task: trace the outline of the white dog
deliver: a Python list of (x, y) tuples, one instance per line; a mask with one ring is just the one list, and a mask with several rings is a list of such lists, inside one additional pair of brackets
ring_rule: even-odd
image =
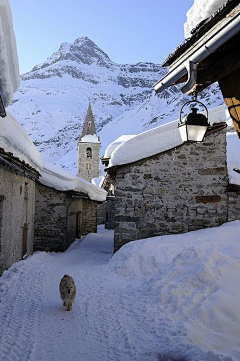
[(67, 311), (70, 311), (72, 308), (72, 303), (74, 302), (76, 295), (76, 289), (74, 281), (72, 277), (68, 275), (64, 275), (62, 279), (61, 278), (60, 286), (59, 284), (61, 298), (63, 302), (63, 306), (67, 306)]

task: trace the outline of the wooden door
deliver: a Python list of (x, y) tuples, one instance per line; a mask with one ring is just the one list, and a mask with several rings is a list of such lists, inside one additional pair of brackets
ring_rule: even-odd
[(80, 238), (81, 236), (81, 212), (77, 212), (76, 215), (76, 238)]

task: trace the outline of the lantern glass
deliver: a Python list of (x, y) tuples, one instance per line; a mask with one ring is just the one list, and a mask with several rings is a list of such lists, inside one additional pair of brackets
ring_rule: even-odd
[(180, 135), (183, 142), (190, 141), (194, 141), (199, 142), (203, 141), (203, 139), (207, 130), (208, 126), (188, 125), (190, 124), (185, 123), (181, 125), (180, 124), (179, 129)]
[(204, 136), (207, 130), (208, 126), (204, 126), (190, 125), (186, 124), (187, 132), (187, 137), (188, 141), (195, 141), (199, 142), (203, 141)]
[(180, 134), (182, 141), (182, 142), (186, 142), (187, 140), (187, 133), (186, 124), (182, 124), (178, 126)]

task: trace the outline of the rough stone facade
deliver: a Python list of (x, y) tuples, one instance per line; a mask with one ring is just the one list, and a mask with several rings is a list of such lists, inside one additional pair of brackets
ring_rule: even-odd
[[(98, 178), (99, 176), (99, 151), (100, 143), (93, 143), (81, 142), (81, 140), (78, 144), (78, 160), (77, 175), (82, 178), (87, 180), (90, 181), (94, 178)], [(87, 154), (89, 148), (91, 151), (91, 158), (87, 158)]]
[(227, 201), (227, 186), (228, 182), (226, 158), (226, 142), (225, 129), (207, 134), (203, 143), (186, 143), (178, 147), (155, 156), (116, 168), (116, 187), (115, 194), (116, 198), (115, 225), (115, 251), (129, 241), (160, 235), (186, 232), (208, 227), (218, 226), (227, 221), (228, 217)]
[(86, 235), (89, 233), (97, 233), (97, 202), (88, 199), (84, 199), (83, 201), (82, 222), (82, 235)]
[(97, 205), (97, 223), (98, 225), (105, 224), (105, 203), (107, 202), (103, 202), (98, 204)]
[(231, 184), (228, 188), (228, 221), (240, 220), (240, 186), (232, 185)]
[(115, 227), (115, 196), (111, 195), (109, 196), (107, 196), (105, 208), (105, 213), (106, 217), (105, 222), (105, 228), (108, 229), (114, 229)]
[[(34, 240), (34, 250), (55, 251), (63, 251), (67, 249), (74, 240), (90, 232), (96, 232), (97, 226), (97, 219), (93, 210), (92, 210), (97, 202), (92, 201), (88, 199), (84, 199), (84, 196), (79, 196), (70, 194), (67, 192), (62, 192), (45, 186), (41, 184), (36, 184), (36, 202)], [(86, 226), (86, 221), (89, 224)]]
[[(92, 112), (91, 105), (89, 104), (87, 112), (83, 126), (82, 133), (79, 138), (78, 147), (77, 175), (82, 178), (90, 181), (94, 178), (99, 178), (99, 155), (100, 141), (99, 137), (97, 137), (96, 133), (96, 129)], [(90, 135), (90, 141), (85, 139)]]
[[(32, 254), (33, 250), (34, 222), (35, 198), (35, 181), (25, 176), (22, 173), (0, 164), (0, 274), (14, 263), (22, 259), (23, 256)], [(25, 175), (28, 173), (25, 170)]]

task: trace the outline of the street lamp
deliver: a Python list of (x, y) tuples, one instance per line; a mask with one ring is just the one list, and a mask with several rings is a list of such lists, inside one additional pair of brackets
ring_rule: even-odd
[[(200, 142), (204, 140), (203, 139), (207, 130), (208, 126), (210, 125), (208, 121), (208, 111), (206, 106), (202, 103), (200, 102), (195, 99), (185, 103), (182, 107), (180, 113), (180, 122), (178, 125), (180, 134), (183, 142), (190, 141)], [(204, 114), (199, 114), (197, 113), (198, 109), (194, 107), (192, 108), (191, 109), (191, 113), (188, 114), (182, 118), (182, 112), (184, 107), (191, 103), (199, 103), (206, 109), (207, 115), (206, 117)]]

